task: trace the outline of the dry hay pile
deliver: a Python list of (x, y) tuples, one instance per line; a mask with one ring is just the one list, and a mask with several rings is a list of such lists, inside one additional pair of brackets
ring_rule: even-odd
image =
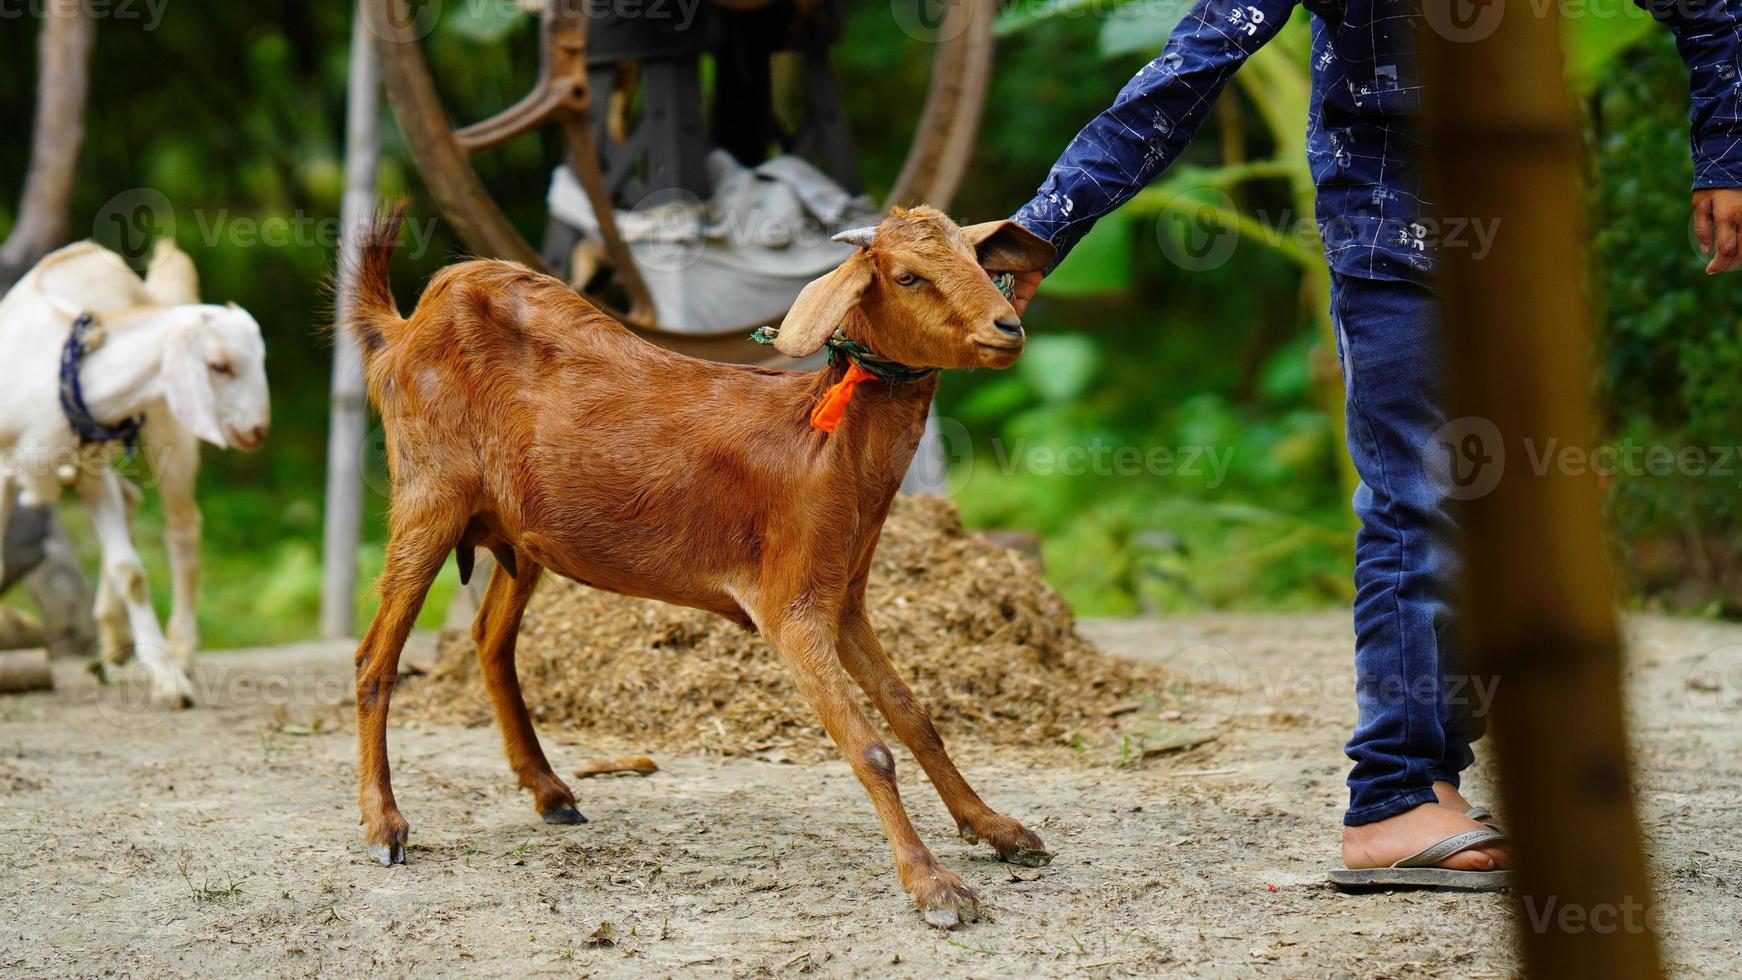
[[(1010, 746), (1068, 745), (1107, 732), (1116, 716), (1153, 703), (1162, 694), (1164, 671), (1104, 654), (1075, 633), (1072, 611), (1028, 558), (963, 530), (955, 506), (943, 499), (903, 497), (896, 501), (876, 553), (868, 594), (872, 621), (898, 669), (932, 713), (945, 738)], [(708, 613), (610, 594), (547, 575), (525, 613), (517, 657), (526, 702), (536, 722), (546, 731), (584, 731), (591, 737), (648, 748), (721, 754), (817, 757), (833, 749), (779, 657), (764, 640)], [(434, 721), (485, 723), (490, 715), (470, 636), (456, 630), (444, 635), (432, 674), (401, 689), (412, 715)]]

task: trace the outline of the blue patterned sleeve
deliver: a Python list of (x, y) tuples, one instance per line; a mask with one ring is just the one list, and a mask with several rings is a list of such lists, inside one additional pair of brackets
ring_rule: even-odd
[(1742, 186), (1742, 0), (1636, 0), (1637, 4), (1673, 31), (1678, 50), (1690, 70), (1690, 133), (1696, 189)]
[(1056, 245), (1060, 262), (1099, 218), (1117, 208), (1158, 176), (1185, 148), (1235, 70), (1279, 31), (1289, 18), (1298, 0), (1198, 0), (1170, 36), (1160, 56), (1140, 70), (1120, 92), (1112, 106), (1097, 116), (1070, 142), (1033, 199), (1013, 216), (1015, 221)]

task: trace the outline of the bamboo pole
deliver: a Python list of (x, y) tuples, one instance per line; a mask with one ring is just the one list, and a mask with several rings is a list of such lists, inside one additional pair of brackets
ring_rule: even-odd
[[(331, 391), (323, 547), (323, 586), (320, 624), (323, 637), (333, 639), (354, 636), (358, 546), (360, 539), (363, 485), (361, 467), (367, 417), (361, 352), (345, 330), (335, 330)], [(361, 9), (354, 12), (348, 84), (345, 192), (341, 209), (344, 232), (340, 251), (337, 304), (339, 320), (344, 320), (352, 295), (351, 273), (375, 204), (379, 149), (380, 81), (376, 49)]]
[[(1576, 118), (1563, 81), (1557, 7), (1506, 5), (1493, 34), (1464, 44), (1423, 31), (1429, 162), (1443, 223), (1460, 217), (1499, 221), (1490, 253), (1479, 260), (1466, 248), (1445, 247), (1444, 302), (1453, 419), (1474, 418), (1447, 447), (1471, 494), (1462, 518), (1467, 537), (1464, 639), (1473, 672), (1499, 677), (1490, 720), (1521, 891), (1520, 942), (1528, 974), (1535, 977), (1658, 976), (1660, 969), (1633, 797), (1622, 693), (1621, 652), (1607, 537), (1595, 479), (1583, 468), (1538, 465), (1554, 447), (1592, 447), (1590, 312), (1585, 294)], [(1492, 491), (1480, 493), (1483, 478), (1497, 475)]]

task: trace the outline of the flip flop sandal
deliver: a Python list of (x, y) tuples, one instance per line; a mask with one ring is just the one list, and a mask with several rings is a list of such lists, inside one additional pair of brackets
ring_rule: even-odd
[(1467, 810), (1465, 815), (1470, 819), (1482, 824), (1495, 831), (1504, 834), (1506, 829), (1498, 822), (1493, 813), (1487, 806), (1477, 805)]
[(1458, 870), (1436, 867), (1439, 863), (1456, 854), (1504, 839), (1504, 835), (1491, 829), (1479, 829), (1460, 833), (1446, 838), (1386, 868), (1362, 869), (1339, 868), (1329, 872), (1329, 881), (1341, 888), (1369, 888), (1392, 887), (1493, 891), (1512, 887), (1515, 875), (1511, 870), (1479, 871)]

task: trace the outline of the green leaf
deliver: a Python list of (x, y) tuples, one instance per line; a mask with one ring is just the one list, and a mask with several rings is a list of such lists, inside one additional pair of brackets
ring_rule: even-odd
[(1098, 53), (1103, 58), (1112, 58), (1133, 54), (1155, 54), (1161, 51), (1170, 35), (1193, 6), (1191, 0), (1154, 0), (1154, 2), (1121, 6), (1113, 10), (1101, 24), (1098, 37)]
[(1000, 14), (994, 26), (995, 37), (1005, 37), (1030, 28), (1041, 22), (1055, 18), (1071, 18), (1087, 16), (1101, 16), (1128, 3), (1133, 0), (1041, 0), (1036, 3), (1015, 3), (1005, 8)]
[(1140, 219), (1138, 213), (1130, 208), (1121, 208), (1101, 218), (1046, 280), (1042, 288), (1047, 293), (1058, 296), (1082, 296), (1120, 292), (1130, 287), (1133, 278), (1134, 222)]
[(955, 413), (968, 422), (985, 422), (1004, 418), (1030, 400), (1034, 394), (1033, 388), (1019, 374), (1007, 374), (980, 386), (969, 394), (956, 406)]
[(1018, 361), (1021, 376), (1048, 402), (1070, 402), (1086, 391), (1099, 365), (1099, 350), (1094, 340), (1085, 334), (1049, 334), (1031, 338), (1024, 357)]
[(444, 30), (477, 43), (488, 44), (498, 42), (507, 36), (527, 18), (525, 12), (515, 5), (504, 0), (498, 2), (461, 4), (441, 25)]
[(1657, 28), (1654, 19), (1645, 11), (1632, 4), (1618, 5), (1616, 16), (1598, 16), (1588, 9), (1583, 17), (1563, 17), (1561, 22), (1566, 77), (1579, 93), (1588, 93), (1596, 88), (1598, 82), (1611, 64), (1620, 54)]

